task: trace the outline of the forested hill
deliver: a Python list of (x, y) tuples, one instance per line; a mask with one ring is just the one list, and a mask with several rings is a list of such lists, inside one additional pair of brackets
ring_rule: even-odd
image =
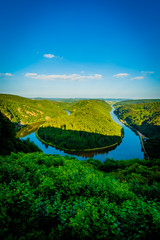
[(59, 115), (67, 115), (67, 114), (64, 110), (69, 103), (56, 102), (47, 100), (33, 100), (26, 98), (18, 96), (5, 94), (0, 94), (0, 111), (13, 122), (14, 122), (18, 123), (19, 122), (23, 124), (27, 124), (39, 121), (48, 120), (55, 117)]
[(131, 104), (147, 103), (149, 103), (160, 102), (160, 99), (138, 99), (136, 100), (124, 100), (123, 102), (123, 100), (116, 103), (115, 106), (117, 107), (126, 105)]
[(81, 150), (82, 149), (98, 148), (107, 146), (112, 145), (121, 141), (122, 132), (122, 128), (116, 123), (112, 119), (110, 115), (111, 106), (104, 101), (100, 100), (82, 100), (70, 106), (69, 109), (72, 113), (68, 116), (64, 116), (55, 118), (43, 124), (41, 128), (38, 131), (38, 136), (46, 142), (54, 145), (58, 147), (58, 148), (73, 149)]
[(18, 152), (23, 152), (27, 153), (30, 152), (34, 152), (38, 151), (41, 152), (41, 150), (34, 144), (29, 141), (29, 139), (25, 140), (21, 140), (17, 138), (16, 137), (15, 125), (6, 117), (0, 112), (0, 155), (7, 155), (13, 152), (17, 153)]
[(107, 135), (116, 135), (120, 136), (121, 134), (121, 128), (118, 124), (113, 121), (110, 115), (111, 107), (110, 105), (105, 102), (101, 100), (82, 100), (70, 106), (68, 109), (71, 113), (69, 116), (61, 116), (53, 119), (43, 124), (44, 127), (49, 126), (61, 128), (63, 124), (64, 125), (66, 130), (70, 130), (85, 131), (93, 133), (97, 133)]
[(115, 113), (117, 114), (120, 119), (125, 120), (128, 124), (136, 129), (149, 138), (144, 143), (147, 150), (149, 154), (149, 156), (154, 157), (160, 157), (160, 150), (159, 152), (160, 144), (160, 102), (141, 103), (133, 104), (127, 104), (122, 105), (122, 101), (119, 105), (119, 103), (115, 104), (116, 109)]
[[(118, 103), (114, 105), (116, 108), (116, 112), (122, 119), (126, 119), (129, 124), (133, 124), (140, 125), (140, 126), (144, 124), (151, 125), (160, 125), (160, 102), (153, 102), (151, 103), (143, 103), (122, 105), (122, 106), (117, 108)], [(147, 129), (146, 131), (148, 131)], [(150, 136), (150, 133), (149, 134)]]
[[(59, 148), (74, 149), (84, 149), (99, 148), (114, 145), (120, 143), (122, 138), (122, 128), (116, 123), (112, 119), (110, 115), (111, 106), (102, 100), (83, 100), (79, 101), (75, 100), (67, 102), (58, 101), (38, 100), (33, 100), (26, 98), (14, 95), (0, 94), (0, 109), (1, 113), (13, 122), (16, 123), (23, 124), (21, 125), (45, 121), (43, 127), (38, 131), (39, 137), (47, 143), (51, 143)], [(71, 112), (70, 116), (67, 115), (66, 109)]]

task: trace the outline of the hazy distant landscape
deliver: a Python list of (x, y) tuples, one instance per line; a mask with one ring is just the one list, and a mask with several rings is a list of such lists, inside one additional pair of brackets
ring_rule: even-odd
[(0, 2), (0, 27), (1, 31), (0, 44), (0, 240), (138, 240), (160, 240), (160, 43), (160, 1), (156, 0), (111, 0), (83, 0), (79, 1), (49, 0), (44, 1), (34, 0), (6, 0)]

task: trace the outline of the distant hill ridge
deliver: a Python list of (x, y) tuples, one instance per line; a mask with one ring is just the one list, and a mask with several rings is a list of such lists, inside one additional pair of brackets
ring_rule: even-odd
[(115, 104), (115, 106), (118, 106), (116, 107), (125, 105), (130, 104), (134, 104), (145, 103), (160, 102), (160, 99), (137, 99), (135, 100), (123, 100)]
[(0, 94), (0, 111), (13, 122), (17, 123), (19, 122), (23, 124), (27, 124), (32, 123), (38, 121), (48, 120), (55, 117), (59, 115), (67, 115), (67, 114), (64, 110), (65, 106), (66, 107), (65, 103), (60, 103), (47, 100), (33, 100), (26, 98), (14, 95), (4, 94)]

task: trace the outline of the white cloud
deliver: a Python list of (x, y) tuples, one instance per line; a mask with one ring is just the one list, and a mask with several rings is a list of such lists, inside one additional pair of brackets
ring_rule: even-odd
[(44, 54), (43, 57), (51, 59), (51, 58), (55, 58), (56, 56), (52, 54)]
[(139, 76), (131, 78), (131, 80), (140, 80), (144, 79), (144, 76)]
[(127, 73), (119, 73), (115, 75), (112, 76), (115, 77), (120, 78), (129, 76), (129, 74)]
[(37, 73), (26, 73), (25, 76), (28, 77), (36, 79), (45, 80), (51, 80), (49, 81), (58, 80), (63, 80), (80, 81), (86, 79), (94, 79), (99, 80), (97, 79), (102, 79), (102, 75), (100, 74), (84, 75), (75, 74), (67, 75), (66, 74), (58, 75), (51, 74), (51, 75), (42, 74), (38, 75)]
[(154, 71), (141, 71), (142, 74), (154, 74)]
[(26, 73), (25, 76), (28, 77), (35, 77), (39, 74), (35, 73)]
[(8, 76), (12, 76), (14, 75), (10, 73), (6, 73), (3, 75)]

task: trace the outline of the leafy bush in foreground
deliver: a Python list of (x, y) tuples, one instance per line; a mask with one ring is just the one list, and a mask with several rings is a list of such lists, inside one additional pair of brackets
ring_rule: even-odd
[(160, 201), (160, 159), (148, 160), (130, 159), (132, 160), (122, 160), (118, 161), (111, 159), (106, 159), (103, 163), (97, 160), (89, 159), (84, 162), (89, 163), (93, 165), (95, 169), (98, 169), (102, 171), (107, 173), (109, 175), (122, 182), (127, 182), (129, 185), (129, 189), (138, 195), (142, 195), (145, 200), (149, 200)]
[(94, 169), (89, 163), (79, 161), (74, 158), (48, 155), (40, 153), (25, 154), (21, 153), (17, 154), (14, 153), (7, 157), (0, 157), (1, 164), (0, 185), (1, 189), (0, 194), (0, 217), (1, 225), (0, 237), (5, 240), (16, 239), (20, 240), (25, 239), (41, 239), (45, 240), (56, 239), (149, 239), (155, 239), (160, 237), (160, 208), (158, 203), (151, 201), (147, 201), (135, 194), (130, 188), (129, 184), (126, 181), (121, 183), (110, 176), (106, 176), (104, 173)]

